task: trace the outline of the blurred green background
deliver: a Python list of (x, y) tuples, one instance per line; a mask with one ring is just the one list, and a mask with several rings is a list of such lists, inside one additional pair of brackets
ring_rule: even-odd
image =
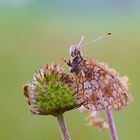
[[(61, 139), (56, 119), (50, 116), (31, 116), (29, 110), (22, 93), (21, 87), (31, 79), (34, 72), (36, 70), (42, 65), (46, 63), (50, 63), (62, 57), (69, 58), (69, 54), (68, 49), (71, 44), (80, 40), (81, 35), (85, 35), (87, 40), (90, 40), (103, 33), (109, 31), (113, 32), (112, 37), (99, 41), (82, 49), (83, 53), (89, 56), (108, 63), (110, 67), (114, 67), (119, 71), (121, 75), (128, 75), (132, 85), (130, 91), (133, 93), (134, 101), (127, 106), (124, 110), (114, 113), (115, 120), (120, 140), (140, 140), (140, 111), (139, 107), (140, 97), (140, 49), (140, 2), (135, 0), (110, 0), (106, 1), (102, 0), (76, 0), (67, 1), (65, 0), (52, 0), (41, 1), (33, 0), (0, 0), (0, 140), (59, 140)], [(74, 110), (66, 113), (65, 116), (72, 139), (73, 140), (109, 140), (110, 138), (107, 130), (100, 133), (97, 128), (85, 126), (85, 116), (76, 110)]]

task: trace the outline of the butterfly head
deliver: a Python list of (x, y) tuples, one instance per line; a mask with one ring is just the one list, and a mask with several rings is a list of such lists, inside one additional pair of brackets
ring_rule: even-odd
[(71, 57), (74, 57), (80, 54), (80, 50), (77, 43), (76, 43), (72, 45), (71, 46), (69, 50)]
[(72, 72), (78, 72), (80, 69), (80, 64), (82, 61), (83, 60), (82, 55), (80, 51), (80, 48), (83, 41), (83, 37), (81, 37), (81, 39), (80, 43), (76, 43), (72, 45), (71, 46), (69, 50), (71, 57), (71, 61), (69, 67), (70, 65), (70, 72), (74, 73)]

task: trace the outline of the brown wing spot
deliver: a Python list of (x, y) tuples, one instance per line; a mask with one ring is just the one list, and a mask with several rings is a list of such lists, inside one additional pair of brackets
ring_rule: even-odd
[(92, 69), (94, 66), (94, 64), (92, 63), (90, 64), (89, 65), (89, 69)]
[(94, 73), (90, 71), (86, 73), (86, 80), (89, 81), (93, 79), (94, 79)]
[(83, 83), (84, 79), (83, 81), (84, 78), (83, 77), (79, 77), (79, 82), (82, 83)]
[(93, 77), (93, 73), (90, 72), (90, 70), (87, 74), (87, 78), (88, 77), (92, 78)]
[(97, 105), (97, 101), (95, 93), (93, 93), (91, 97), (92, 101), (92, 103), (96, 106)]
[(105, 77), (106, 73), (104, 70), (99, 70), (99, 74), (103, 76), (104, 77)]
[(112, 91), (109, 85), (107, 86), (103, 89), (104, 94), (108, 96), (106, 97), (112, 97), (113, 95), (112, 96)]

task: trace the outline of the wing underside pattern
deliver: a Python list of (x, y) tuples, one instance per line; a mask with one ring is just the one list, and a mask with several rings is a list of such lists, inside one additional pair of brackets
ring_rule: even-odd
[(77, 76), (76, 81), (77, 88), (78, 92), (78, 94), (85, 103), (85, 107), (94, 110), (105, 110), (103, 109), (109, 110), (113, 109), (117, 110), (128, 104), (131, 98), (130, 94), (128, 93), (127, 89), (123, 84), (119, 78), (116, 74), (112, 72), (107, 68), (103, 65), (98, 63), (93, 63), (93, 61), (85, 60), (81, 67), (81, 70)]

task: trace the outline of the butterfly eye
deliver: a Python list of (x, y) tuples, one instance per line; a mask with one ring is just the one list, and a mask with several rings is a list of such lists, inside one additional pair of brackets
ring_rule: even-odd
[(76, 53), (76, 45), (72, 45), (69, 50), (71, 56), (74, 57), (75, 57)]
[(75, 45), (71, 45), (69, 49), (69, 52), (72, 56), (73, 54), (75, 49)]
[(71, 56), (74, 57), (75, 56), (75, 52), (71, 52)]

